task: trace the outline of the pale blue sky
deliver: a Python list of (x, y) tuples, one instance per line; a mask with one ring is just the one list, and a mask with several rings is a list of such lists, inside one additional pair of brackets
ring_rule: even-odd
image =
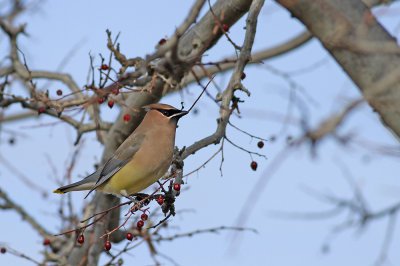
[[(180, 265), (372, 265), (378, 258), (387, 224), (387, 218), (374, 222), (361, 231), (352, 229), (335, 235), (331, 241), (329, 254), (320, 251), (330, 231), (348, 217), (346, 213), (331, 219), (310, 221), (275, 218), (270, 211), (307, 212), (323, 211), (332, 208), (305, 193), (303, 187), (349, 199), (354, 195), (338, 164), (347, 165), (357, 183), (365, 194), (372, 211), (398, 202), (400, 189), (397, 180), (400, 167), (397, 158), (382, 155), (373, 150), (354, 145), (343, 146), (330, 137), (317, 147), (317, 158), (311, 158), (309, 146), (304, 145), (290, 153), (263, 190), (244, 226), (257, 229), (258, 233), (245, 232), (234, 242), (232, 233), (204, 234), (155, 245), (158, 251), (171, 257)], [(254, 157), (260, 168), (255, 172), (250, 170), (250, 156), (225, 142), (222, 178), (219, 171), (221, 159), (220, 154), (203, 169), (187, 178), (180, 197), (176, 201), (177, 210), (193, 210), (170, 219), (170, 228), (163, 232), (168, 235), (224, 225), (233, 227), (249, 193), (260, 178), (265, 178), (267, 168), (285, 145), (287, 136), (300, 137), (302, 132), (297, 124), (291, 124), (282, 132), (284, 116), (288, 108), (290, 87), (286, 80), (268, 71), (267, 65), (289, 73), (323, 60), (323, 64), (310, 71), (291, 77), (302, 88), (296, 88), (296, 94), (307, 107), (309, 124), (313, 126), (344, 106), (348, 100), (359, 96), (359, 91), (315, 39), (308, 44), (282, 57), (267, 61), (264, 65), (247, 67), (244, 84), (252, 93), (250, 98), (239, 92), (238, 96), (246, 101), (240, 105), (241, 119), (233, 115), (232, 124), (264, 138), (277, 137), (277, 142), (267, 142), (261, 151), (256, 146), (257, 142), (229, 127), (226, 135), (237, 144), (252, 150), (264, 153), (269, 160)], [(45, 1), (35, 13), (22, 16), (19, 21), (28, 23), (29, 37), (20, 37), (20, 47), (27, 57), (27, 62), (31, 69), (55, 70), (69, 51), (79, 44), (78, 48), (61, 71), (70, 73), (80, 86), (85, 86), (90, 54), (95, 55), (99, 65), (99, 54), (108, 55), (105, 30), (109, 29), (115, 34), (120, 32), (121, 51), (130, 57), (141, 56), (151, 53), (160, 38), (170, 35), (182, 21), (193, 1), (53, 1)], [(9, 134), (1, 132), (0, 155), (20, 170), (23, 174), (49, 192), (47, 200), (35, 193), (0, 163), (0, 182), (11, 198), (20, 204), (42, 224), (56, 234), (60, 229), (56, 213), (60, 195), (50, 193), (57, 186), (53, 180), (54, 174), (47, 158), (51, 159), (57, 169), (57, 178), (63, 177), (74, 149), (75, 133), (71, 127), (64, 125), (36, 127), (56, 120), (41, 115), (40, 118), (5, 124), (1, 128), (22, 133), (13, 146), (8, 145)], [(260, 16), (254, 51), (278, 44), (302, 31), (303, 27), (284, 10), (267, 0)], [(13, 212), (1, 212), (0, 241), (36, 259), (41, 260), (42, 238)], [(199, 114), (183, 118), (178, 129), (176, 144), (181, 148), (215, 131), (218, 112), (215, 104), (204, 96), (198, 104)], [(398, 146), (397, 142), (380, 123), (368, 105), (364, 104), (349, 116), (340, 131), (343, 135), (353, 131), (359, 138), (379, 144)], [(102, 148), (96, 141), (94, 134), (86, 134), (79, 159), (73, 172), (73, 179), (77, 180), (93, 170), (93, 165), (101, 158)], [(153, 263), (146, 246), (141, 246), (124, 256), (127, 265), (148, 265)], [(219, 147), (211, 146), (186, 159), (184, 171), (189, 172), (208, 159)], [(399, 8), (398, 4), (391, 13), (379, 11), (381, 20), (394, 35), (398, 36)], [(232, 54), (234, 50), (224, 38), (209, 52), (206, 61), (216, 60)], [(400, 261), (398, 233), (397, 227), (389, 251), (389, 265), (398, 265)], [(242, 44), (245, 22), (243, 18), (231, 28), (230, 35), (237, 43)], [(8, 254), (0, 256), (0, 265), (32, 265), (24, 260)], [(192, 86), (182, 95), (186, 106), (190, 106), (200, 92), (200, 87)], [(165, 98), (161, 101), (179, 107), (182, 98), (178, 93)], [(75, 211), (80, 214), (84, 193), (77, 192), (72, 194), (76, 207)], [(117, 107), (110, 110), (104, 105), (101, 113), (111, 120), (117, 113)], [(228, 73), (218, 75), (216, 81), (222, 87), (226, 86), (229, 77)], [(0, 36), (0, 55), (7, 53), (6, 39)], [(51, 83), (49, 89), (53, 96), (61, 84)], [(300, 118), (299, 108), (292, 106), (292, 117)], [(20, 111), (20, 106), (13, 106), (6, 114)], [(166, 265), (171, 265), (166, 259), (157, 258)], [(114, 252), (122, 246), (113, 245)], [(237, 248), (233, 251), (227, 248), (231, 245)], [(211, 87), (210, 92), (215, 93), (215, 88)], [(153, 204), (152, 210), (159, 208)]]

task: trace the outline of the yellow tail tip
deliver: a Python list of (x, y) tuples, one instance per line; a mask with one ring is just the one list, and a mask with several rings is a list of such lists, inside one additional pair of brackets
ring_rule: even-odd
[(62, 194), (66, 194), (58, 189), (57, 189), (53, 191), (53, 193)]

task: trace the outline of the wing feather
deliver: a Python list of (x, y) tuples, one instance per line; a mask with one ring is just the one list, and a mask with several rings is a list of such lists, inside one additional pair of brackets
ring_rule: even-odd
[[(133, 140), (129, 140), (129, 142), (122, 143), (113, 156), (107, 161), (102, 169), (97, 181), (93, 187), (88, 193), (85, 198), (93, 191), (106, 182), (122, 168), (130, 161), (131, 161), (133, 157), (140, 149), (142, 145), (145, 135), (141, 134), (142, 135), (137, 135), (133, 137)], [(133, 145), (130, 144), (133, 143)]]

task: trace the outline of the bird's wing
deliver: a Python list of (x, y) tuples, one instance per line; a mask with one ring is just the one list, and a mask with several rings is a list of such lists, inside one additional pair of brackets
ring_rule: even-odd
[(86, 190), (91, 189), (96, 183), (99, 177), (102, 170), (100, 166), (95, 172), (81, 180), (77, 182), (63, 186), (53, 191), (55, 193), (63, 194), (67, 192), (73, 191)]
[(100, 186), (106, 182), (123, 167), (127, 164), (141, 147), (144, 139), (146, 135), (137, 135), (129, 142), (133, 143), (132, 145), (124, 144), (126, 143), (121, 144), (121, 147), (117, 149), (116, 153), (107, 161), (102, 169), (100, 174), (96, 183), (93, 187), (88, 193), (85, 198), (93, 191)]

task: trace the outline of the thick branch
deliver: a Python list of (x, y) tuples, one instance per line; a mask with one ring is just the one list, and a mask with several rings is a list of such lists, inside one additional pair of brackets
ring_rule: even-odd
[[(400, 49), (397, 45), (396, 41), (376, 20), (372, 13), (360, 0), (301, 0), (297, 1), (287, 0), (276, 1), (286, 8), (306, 26), (316, 36), (342, 67), (359, 88), (370, 105), (379, 115), (382, 121), (396, 136), (400, 138), (400, 122), (398, 118), (400, 114), (400, 76), (392, 72), (400, 68)], [(378, 83), (386, 85), (379, 89), (379, 93), (374, 93), (372, 98), (370, 88)], [(390, 47), (389, 51), (384, 47)]]

